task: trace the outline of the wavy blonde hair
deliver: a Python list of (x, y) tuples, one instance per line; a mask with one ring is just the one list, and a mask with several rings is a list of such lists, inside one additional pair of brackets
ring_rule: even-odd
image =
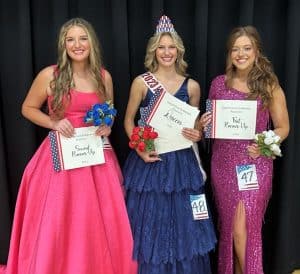
[(248, 99), (255, 99), (259, 97), (261, 98), (264, 106), (268, 107), (272, 98), (273, 90), (279, 86), (278, 80), (275, 74), (271, 63), (265, 55), (264, 57), (262, 46), (261, 39), (259, 34), (255, 27), (251, 26), (246, 26), (233, 29), (229, 36), (227, 43), (227, 50), (226, 73), (226, 87), (232, 87), (232, 81), (235, 75), (236, 69), (232, 62), (231, 56), (231, 52), (234, 44), (237, 39), (242, 36), (245, 36), (249, 38), (256, 52), (256, 58), (255, 62), (248, 75), (247, 82), (248, 87), (250, 92)]
[(58, 38), (58, 58), (56, 67), (54, 72), (53, 79), (50, 84), (53, 94), (53, 99), (51, 106), (52, 111), (55, 118), (62, 118), (66, 106), (65, 99), (69, 102), (70, 88), (74, 87), (73, 73), (72, 68), (72, 59), (68, 55), (66, 49), (66, 35), (71, 28), (75, 26), (81, 27), (86, 33), (90, 44), (89, 65), (89, 70), (97, 89), (98, 96), (102, 96), (106, 97), (106, 92), (102, 73), (101, 72), (101, 68), (103, 67), (100, 46), (95, 30), (89, 22), (81, 18), (73, 18), (63, 24), (60, 30)]
[(145, 61), (144, 62), (145, 68), (149, 70), (150, 72), (154, 72), (157, 71), (158, 67), (158, 63), (156, 57), (156, 49), (158, 48), (161, 38), (166, 35), (170, 36), (173, 40), (174, 44), (177, 49), (177, 59), (175, 63), (175, 68), (177, 73), (184, 76), (188, 76), (187, 75), (186, 71), (188, 66), (185, 60), (184, 59), (185, 50), (182, 39), (181, 38), (176, 32), (163, 32), (161, 33), (155, 34), (149, 39), (146, 51)]

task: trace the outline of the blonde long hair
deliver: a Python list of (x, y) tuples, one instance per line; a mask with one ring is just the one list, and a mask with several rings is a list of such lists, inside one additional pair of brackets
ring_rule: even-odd
[(106, 92), (103, 77), (101, 71), (102, 66), (103, 68), (100, 46), (95, 30), (89, 22), (81, 18), (73, 18), (62, 25), (58, 38), (58, 55), (57, 64), (54, 72), (53, 79), (50, 84), (53, 95), (53, 99), (51, 104), (51, 108), (55, 118), (62, 118), (66, 104), (65, 99), (69, 102), (70, 88), (74, 87), (72, 64), (72, 60), (68, 55), (66, 49), (66, 36), (68, 31), (75, 26), (81, 27), (86, 32), (90, 44), (89, 65), (89, 70), (96, 86), (98, 95), (106, 97)]
[(232, 30), (229, 36), (227, 44), (227, 51), (226, 74), (226, 83), (227, 87), (232, 87), (232, 81), (235, 75), (236, 69), (232, 62), (231, 57), (231, 51), (234, 44), (237, 39), (242, 36), (247, 36), (250, 40), (253, 46), (256, 51), (256, 59), (254, 64), (248, 75), (247, 84), (250, 91), (249, 98), (252, 99), (260, 97), (265, 107), (269, 105), (272, 98), (272, 93), (275, 88), (279, 86), (278, 80), (273, 70), (272, 64), (268, 59), (263, 53), (261, 39), (259, 34), (255, 27), (251, 26), (247, 26), (243, 27), (238, 27)]
[(156, 34), (155, 34), (149, 39), (146, 51), (145, 61), (144, 62), (145, 68), (149, 70), (151, 72), (155, 72), (158, 68), (158, 63), (155, 55), (157, 47), (158, 48), (160, 40), (163, 36), (167, 35), (171, 37), (173, 39), (175, 47), (177, 48), (177, 59), (175, 63), (175, 68), (177, 73), (184, 76), (187, 76), (186, 71), (188, 66), (184, 58), (185, 49), (181, 38), (176, 32), (164, 32)]

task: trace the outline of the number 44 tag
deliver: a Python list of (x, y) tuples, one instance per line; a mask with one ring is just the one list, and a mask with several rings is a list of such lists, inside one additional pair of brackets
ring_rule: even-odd
[(190, 201), (193, 214), (193, 219), (196, 220), (209, 219), (208, 211), (207, 206), (205, 195), (206, 194), (200, 194), (198, 195), (190, 195)]
[(258, 181), (257, 178), (256, 167), (254, 164), (250, 164), (248, 165), (240, 165), (236, 166), (237, 177), (239, 190), (241, 191), (246, 190), (255, 190), (259, 189)]

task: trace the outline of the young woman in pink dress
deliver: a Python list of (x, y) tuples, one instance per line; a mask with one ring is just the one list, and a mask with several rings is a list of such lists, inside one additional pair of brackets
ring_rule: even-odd
[[(25, 169), (19, 191), (16, 207), (7, 266), (2, 271), (7, 274), (136, 274), (136, 265), (132, 258), (133, 242), (121, 185), (123, 180), (118, 162), (115, 153), (110, 145), (104, 149), (105, 164), (60, 171), (54, 170), (52, 161), (49, 138), (47, 137), (33, 156)], [(108, 71), (103, 69), (100, 56), (99, 45), (94, 29), (88, 22), (80, 18), (76, 18), (68, 21), (61, 27), (58, 44), (58, 60), (57, 65), (47, 67), (40, 71), (34, 81), (22, 106), (22, 113), (27, 119), (40, 126), (56, 131), (67, 137), (73, 136), (75, 128), (88, 126), (84, 122), (84, 116), (92, 105), (113, 99), (113, 90), (112, 79)], [(96, 132), (99, 137), (108, 137), (111, 132), (111, 127), (106, 125), (100, 125)], [(46, 99), (50, 110), (48, 115), (40, 110)]]
[[(271, 194), (272, 184), (273, 159), (262, 156), (257, 145), (251, 140), (242, 140), (214, 139), (213, 144), (211, 167), (211, 175), (213, 189), (219, 216), (219, 225), (220, 233), (218, 261), (219, 273), (226, 274), (263, 274), (261, 229), (264, 215)], [(257, 100), (256, 134), (269, 129), (272, 122), (274, 130), (282, 142), (287, 136), (289, 131), (289, 122), (285, 96), (274, 73), (270, 62), (263, 54), (260, 37), (256, 29), (251, 26), (235, 28), (229, 36), (227, 47), (228, 51), (225, 75), (218, 76), (212, 82), (209, 95), (209, 99), (238, 100)], [(259, 189), (239, 191), (236, 169), (236, 165), (247, 165), (255, 164)], [(211, 113), (206, 113), (201, 118), (201, 124), (205, 127), (211, 119)]]

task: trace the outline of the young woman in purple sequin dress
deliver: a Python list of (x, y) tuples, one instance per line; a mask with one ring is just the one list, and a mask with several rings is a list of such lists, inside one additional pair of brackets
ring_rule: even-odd
[[(271, 194), (272, 182), (273, 159), (261, 155), (257, 145), (253, 141), (243, 140), (233, 140), (215, 139), (213, 143), (211, 167), (212, 183), (214, 194), (219, 215), (219, 223), (220, 235), (218, 261), (219, 273), (226, 274), (263, 274), (262, 255), (262, 244), (261, 233), (263, 217)], [(270, 62), (263, 54), (259, 35), (253, 26), (235, 28), (229, 37), (226, 70), (226, 74), (216, 77), (212, 82), (209, 95), (209, 99), (238, 100), (257, 100), (256, 134), (268, 129), (272, 121), (274, 131), (282, 141), (287, 137), (289, 130), (289, 122), (285, 96), (272, 69)], [(236, 165), (254, 164), (256, 168), (259, 189), (239, 191), (236, 170)], [(201, 118), (200, 123), (205, 127), (211, 119), (210, 113), (205, 113)]]

